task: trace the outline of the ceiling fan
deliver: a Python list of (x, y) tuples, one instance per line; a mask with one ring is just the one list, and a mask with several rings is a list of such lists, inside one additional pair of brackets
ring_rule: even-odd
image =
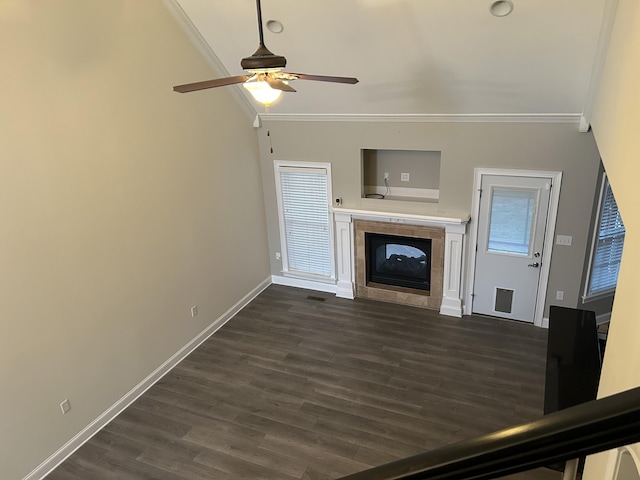
[(242, 83), (255, 99), (267, 107), (277, 99), (283, 91), (290, 92), (297, 91), (287, 83), (291, 80), (311, 80), (337, 83), (354, 84), (358, 83), (358, 78), (348, 77), (314, 75), (286, 72), (282, 71), (286, 64), (286, 58), (275, 54), (268, 50), (264, 43), (262, 16), (260, 0), (256, 0), (259, 36), (259, 48), (250, 56), (242, 59), (241, 66), (248, 74), (210, 80), (175, 86), (173, 90), (180, 93), (184, 93), (211, 88)]

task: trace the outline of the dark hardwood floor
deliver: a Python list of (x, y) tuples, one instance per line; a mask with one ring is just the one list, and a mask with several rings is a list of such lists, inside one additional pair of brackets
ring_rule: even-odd
[[(461, 319), (441, 316), (431, 311), (361, 299), (347, 300), (328, 294), (272, 285), (192, 354), (48, 476), (46, 480), (109, 479), (209, 480), (214, 479), (330, 479), (538, 417), (542, 414), (546, 331), (527, 324), (472, 316)], [(526, 478), (550, 478), (545, 471)]]

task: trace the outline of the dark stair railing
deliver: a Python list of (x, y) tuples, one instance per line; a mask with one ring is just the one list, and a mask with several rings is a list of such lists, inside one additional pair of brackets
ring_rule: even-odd
[(525, 423), (386, 464), (340, 478), (340, 480), (477, 480), (490, 479), (568, 460), (630, 444), (640, 442), (640, 386), (627, 391), (549, 414), (537, 420)]

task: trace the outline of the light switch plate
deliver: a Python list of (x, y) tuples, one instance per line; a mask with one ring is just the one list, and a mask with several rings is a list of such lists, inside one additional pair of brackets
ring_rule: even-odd
[(572, 245), (572, 236), (564, 235), (557, 235), (556, 239), (556, 243), (557, 245), (570, 246)]

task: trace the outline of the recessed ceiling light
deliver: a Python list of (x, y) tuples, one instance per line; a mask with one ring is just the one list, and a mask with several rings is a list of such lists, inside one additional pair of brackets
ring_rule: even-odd
[(491, 14), (497, 17), (504, 17), (512, 13), (514, 7), (512, 2), (509, 0), (498, 0), (491, 4), (490, 9)]
[(280, 21), (274, 20), (270, 20), (268, 21), (267, 21), (266, 25), (269, 30), (270, 31), (277, 34), (282, 33), (284, 29), (283, 25)]

